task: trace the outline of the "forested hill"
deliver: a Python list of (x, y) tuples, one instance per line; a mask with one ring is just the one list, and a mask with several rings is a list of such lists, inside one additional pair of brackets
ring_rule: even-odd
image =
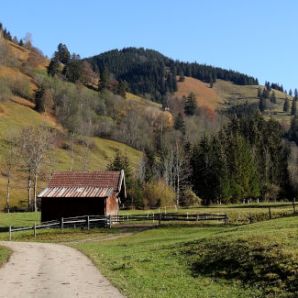
[(86, 59), (92, 65), (93, 69), (101, 74), (101, 79), (106, 80), (106, 77), (113, 78), (118, 81), (126, 81), (131, 92), (153, 98), (154, 100), (161, 101), (164, 96), (167, 92), (177, 92), (176, 75), (193, 77), (204, 82), (213, 83), (218, 79), (229, 81), (239, 85), (258, 85), (258, 81), (256, 78), (234, 71), (197, 63), (191, 63), (183, 62), (171, 59), (154, 50), (141, 48), (135, 48), (131, 47), (120, 50), (115, 49)]

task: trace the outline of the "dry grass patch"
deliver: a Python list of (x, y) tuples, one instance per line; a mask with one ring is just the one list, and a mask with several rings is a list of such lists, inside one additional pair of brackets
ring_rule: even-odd
[(192, 92), (196, 95), (198, 104), (200, 106), (204, 106), (209, 108), (213, 110), (217, 109), (220, 103), (221, 103), (221, 99), (220, 94), (217, 93), (214, 88), (209, 88), (209, 84), (203, 82), (199, 80), (189, 77), (185, 77), (185, 80), (182, 82), (178, 82), (177, 84), (178, 90), (179, 91), (175, 92), (175, 96), (181, 98), (184, 96), (188, 96), (190, 92)]

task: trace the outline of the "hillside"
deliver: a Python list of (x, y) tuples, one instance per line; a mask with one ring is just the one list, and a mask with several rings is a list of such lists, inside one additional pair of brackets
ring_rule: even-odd
[[(121, 50), (113, 50), (91, 58), (81, 60), (78, 55), (71, 55), (66, 46), (60, 43), (50, 62), (32, 45), (25, 47), (0, 38), (0, 153), (3, 165), (0, 196), (4, 197), (7, 178), (5, 167), (5, 156), (8, 150), (8, 138), (26, 127), (47, 126), (51, 132), (51, 151), (39, 174), (38, 190), (43, 186), (49, 174), (58, 170), (83, 170), (104, 169), (118, 151), (127, 156), (128, 162), (123, 160), (116, 166), (123, 168), (128, 165), (132, 168), (133, 180), (128, 191), (131, 201), (138, 207), (156, 207), (162, 204), (180, 204), (215, 203), (220, 196), (225, 202), (238, 202), (242, 197), (282, 198), (292, 196), (292, 190), (290, 186), (296, 174), (288, 170), (294, 168), (294, 158), (290, 167), (282, 138), (291, 118), (289, 114), (283, 112), (285, 93), (258, 85), (257, 79), (244, 74), (211, 66), (175, 61), (153, 50), (129, 48)], [(11, 184), (12, 188), (11, 199), (12, 205), (25, 205), (29, 165), (23, 162), (13, 173)], [(255, 115), (246, 123), (246, 117), (238, 118), (235, 126), (228, 126), (229, 117), (219, 117), (220, 111), (245, 114), (247, 105), (259, 112), (260, 92), (265, 92), (268, 104), (262, 114)], [(156, 187), (155, 195), (165, 192), (167, 196), (152, 197), (152, 192)], [(284, 127), (273, 121), (263, 121), (270, 118), (278, 120)], [(187, 109), (183, 96), (190, 98)], [(270, 148), (270, 157), (261, 155)], [(269, 182), (264, 180), (270, 170)], [(233, 135), (223, 139), (221, 134)], [(144, 153), (143, 164), (138, 163)], [(270, 100), (274, 90), (275, 101)], [(24, 148), (24, 144), (18, 143), (18, 148)], [(241, 159), (242, 152), (246, 152), (246, 157)], [(182, 196), (175, 201), (177, 193)], [(256, 159), (255, 150), (260, 154)], [(28, 149), (21, 154), (26, 156)], [(192, 92), (196, 97), (188, 96)], [(198, 158), (205, 155), (209, 158)], [(177, 177), (182, 173), (184, 178)]]
[[(197, 79), (186, 76), (183, 82), (178, 81), (177, 86), (178, 90), (174, 94), (174, 96), (181, 99), (183, 96), (187, 96), (192, 91), (196, 96), (198, 105), (206, 107), (211, 109), (220, 111), (246, 103), (251, 104), (256, 104), (258, 107), (259, 101), (257, 94), (259, 88), (263, 89), (265, 87), (261, 85), (238, 85), (228, 81), (218, 80), (213, 84), (213, 88), (209, 88), (209, 83), (205, 83)], [(265, 111), (264, 116), (267, 118), (272, 118), (278, 121), (287, 128), (291, 120), (291, 114), (283, 111), (283, 107), (285, 98), (288, 97), (291, 105), (293, 98), (285, 93), (278, 90), (274, 90), (276, 97), (277, 103), (273, 105), (269, 109)]]
[(132, 92), (150, 98), (155, 101), (162, 102), (167, 93), (171, 93), (177, 91), (176, 75), (182, 75), (192, 77), (207, 82), (214, 81), (217, 79), (221, 79), (233, 82), (240, 85), (246, 85), (257, 84), (257, 79), (247, 75), (234, 71), (196, 63), (189, 63), (176, 61), (154, 50), (141, 48), (135, 48), (131, 47), (120, 50), (115, 49), (86, 59), (92, 66), (95, 71), (106, 76), (109, 74), (113, 78), (119, 81), (125, 81)]
[[(86, 169), (86, 158), (89, 170), (103, 170), (113, 159), (118, 150), (128, 156), (132, 168), (136, 169), (142, 154), (141, 152), (119, 142), (114, 141), (98, 137), (92, 137), (88, 138), (91, 145), (90, 153), (87, 158), (86, 147), (77, 140), (73, 145), (73, 150), (68, 149), (72, 140), (67, 137), (65, 128), (61, 124), (52, 112), (39, 113), (34, 110), (35, 105), (33, 100), (34, 92), (39, 87), (34, 78), (34, 73), (39, 73), (43, 74), (49, 61), (43, 58), (39, 57), (39, 64), (28, 72), (24, 70), (23, 66), (28, 60), (32, 52), (9, 41), (4, 41), (7, 47), (9, 53), (14, 59), (14, 64), (8, 65), (0, 65), (0, 80), (3, 79), (3, 82), (12, 82), (19, 87), (22, 92), (18, 92), (8, 93), (7, 98), (0, 100), (0, 156), (2, 163), (7, 147), (6, 138), (19, 132), (26, 127), (44, 125), (53, 128), (57, 136), (57, 140), (50, 153), (50, 162), (43, 171), (40, 182), (38, 186), (38, 190), (44, 187), (48, 176), (52, 171), (67, 170), (79, 170)], [(12, 173), (11, 190), (11, 206), (27, 207), (27, 174), (23, 171), (17, 171)], [(0, 197), (5, 198), (7, 179), (3, 172), (0, 178)], [(0, 202), (0, 209), (4, 209), (5, 203), (3, 199)]]
[(184, 96), (188, 96), (190, 92), (194, 93), (197, 99), (198, 105), (207, 107), (213, 110), (216, 110), (223, 103), (222, 98), (220, 93), (216, 92), (215, 88), (209, 88), (209, 84), (201, 81), (197, 79), (189, 77), (185, 77), (185, 79), (182, 83), (178, 81), (177, 85), (177, 89), (178, 89), (174, 94), (175, 97), (181, 98)]

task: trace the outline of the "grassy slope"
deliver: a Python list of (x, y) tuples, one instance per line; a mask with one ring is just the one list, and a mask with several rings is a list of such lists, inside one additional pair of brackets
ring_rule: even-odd
[(189, 77), (185, 77), (185, 78), (184, 82), (178, 82), (177, 84), (178, 90), (179, 91), (175, 92), (175, 96), (180, 97), (186, 96), (191, 92), (192, 92), (196, 95), (198, 104), (200, 106), (205, 106), (213, 110), (216, 109), (221, 102), (221, 98), (219, 94), (217, 94), (213, 88), (209, 88), (209, 84), (203, 82), (199, 80)]
[[(10, 134), (18, 131), (24, 127), (29, 126), (36, 126), (44, 123), (63, 132), (63, 128), (52, 115), (46, 114), (39, 114), (33, 110), (34, 104), (30, 101), (18, 96), (12, 96), (9, 100), (0, 103), (0, 160), (5, 152), (5, 138)], [(141, 156), (141, 152), (121, 143), (101, 138), (91, 138), (92, 148), (88, 164), (90, 170), (103, 170), (106, 166), (114, 157), (116, 150), (120, 150), (123, 153), (127, 154), (133, 168), (137, 167)], [(74, 150), (74, 155), (70, 152), (57, 147), (51, 152), (51, 165), (48, 166), (47, 172), (73, 169), (82, 170), (84, 162), (83, 158), (86, 154), (83, 147), (79, 145), (75, 145)], [(16, 173), (12, 180), (11, 206), (20, 205), (26, 205), (26, 178), (24, 174), (20, 173)], [(0, 77), (27, 82), (29, 84), (31, 94), (38, 87), (30, 76), (22, 72), (22, 70), (16, 67), (0, 66)], [(28, 59), (30, 52), (29, 50), (7, 41), (10, 50), (19, 61), (23, 63)], [(0, 176), (0, 211), (4, 206), (6, 180), (4, 176)], [(42, 59), (39, 66), (37, 66), (36, 71), (44, 71), (48, 63), (48, 59)], [(39, 186), (41, 188), (45, 185), (45, 181), (41, 180)]]
[[(286, 278), (283, 273), (293, 279), (298, 271), (298, 248), (297, 244), (298, 236), (297, 229), (298, 217), (290, 217), (233, 228), (227, 226), (193, 227), (170, 226), (142, 232), (133, 236), (113, 241), (98, 243), (83, 243), (75, 245), (90, 257), (106, 276), (126, 294), (130, 297), (250, 297), (274, 297), (283, 294), (288, 298), (293, 291), (284, 289), (283, 284)], [(247, 280), (240, 278), (250, 272), (250, 267), (260, 270), (265, 267), (270, 272), (258, 273), (258, 283), (259, 289), (255, 287)], [(232, 267), (233, 257), (240, 262), (236, 271), (239, 275), (234, 276), (226, 274)], [(257, 262), (258, 258), (267, 260), (270, 266)], [(241, 255), (256, 257), (251, 259), (245, 257), (245, 262), (241, 263)], [(220, 268), (221, 273), (212, 271), (212, 269)], [(228, 262), (224, 262), (224, 257), (229, 258)], [(210, 271), (202, 271), (207, 267)], [(276, 273), (280, 269), (280, 276)], [(243, 289), (243, 285), (250, 286)], [(282, 267), (289, 266), (288, 270)], [(279, 284), (279, 277), (282, 281)], [(244, 245), (239, 247), (239, 243)]]
[[(1, 110), (3, 111), (0, 117), (0, 156), (3, 156), (5, 149), (5, 137), (9, 132), (16, 131), (22, 128), (22, 127), (39, 125), (44, 122), (51, 126), (57, 127), (56, 123), (46, 116), (41, 115), (33, 110), (29, 107), (9, 101), (1, 104), (0, 105)], [(112, 160), (117, 150), (119, 150), (127, 155), (133, 168), (136, 168), (142, 153), (124, 144), (117, 142), (100, 138), (91, 138), (91, 140), (94, 145), (91, 152), (89, 162), (89, 170), (101, 169), (105, 169), (106, 165)], [(82, 171), (84, 162), (82, 157), (85, 155), (84, 148), (77, 144), (74, 149), (74, 158), (73, 160), (71, 152), (57, 147), (51, 152), (51, 159), (52, 163), (48, 169), (49, 171), (70, 170), (71, 168)], [(12, 181), (11, 206), (18, 204), (26, 199), (26, 179), (21, 173), (16, 173)], [(0, 209), (4, 207), (5, 189), (6, 180), (4, 176), (0, 176), (0, 197), (4, 199), (0, 201)], [(44, 182), (41, 180), (40, 187), (44, 187)]]
[[(236, 85), (230, 82), (219, 80), (214, 84), (214, 89), (218, 95), (223, 98), (223, 102), (222, 109), (230, 105), (234, 105), (247, 102), (250, 103), (255, 103), (260, 101), (257, 97), (258, 88), (260, 87), (262, 88), (265, 86), (260, 86), (254, 85), (244, 86)], [(288, 124), (290, 120), (290, 114), (283, 112), (283, 107), (284, 101), (286, 94), (277, 90), (275, 90), (277, 100), (277, 104), (273, 106), (272, 110), (266, 110), (266, 116), (269, 117), (271, 116), (277, 120), (286, 124)], [(288, 96), (291, 101), (292, 97)]]
[[(197, 97), (199, 105), (213, 109), (224, 109), (232, 105), (235, 105), (247, 102), (250, 103), (254, 103), (258, 102), (257, 93), (259, 87), (263, 88), (265, 86), (249, 85), (245, 86), (237, 85), (227, 81), (217, 80), (212, 89), (208, 87), (210, 85), (194, 78), (186, 77), (184, 82), (178, 82), (178, 91), (174, 94), (178, 97), (182, 97), (183, 95), (187, 95), (191, 92), (195, 93)], [(267, 110), (265, 114), (266, 118), (272, 117), (286, 126), (289, 125), (291, 117), (289, 113), (283, 112), (283, 105), (286, 94), (275, 89), (275, 93), (277, 98), (277, 103), (271, 110)], [(289, 97), (291, 101), (293, 99)]]

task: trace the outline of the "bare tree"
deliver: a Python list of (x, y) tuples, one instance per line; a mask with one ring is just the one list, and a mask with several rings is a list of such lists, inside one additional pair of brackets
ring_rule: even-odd
[(16, 148), (17, 142), (17, 137), (14, 132), (9, 132), (7, 138), (6, 137), (7, 147), (5, 153), (3, 154), (2, 161), (2, 175), (6, 176), (7, 180), (6, 187), (6, 201), (5, 208), (9, 214), (10, 210), (10, 201), (11, 181), (14, 169), (16, 168), (17, 162), (17, 152)]
[[(50, 132), (48, 128), (42, 125), (41, 126), (24, 128), (21, 133), (20, 142), (21, 151), (25, 166), (28, 172), (28, 207), (37, 212), (37, 185), (40, 172), (42, 167), (46, 160), (48, 156), (48, 152), (51, 146), (52, 141), (52, 137)], [(33, 203), (32, 200), (32, 189), (33, 191)]]

